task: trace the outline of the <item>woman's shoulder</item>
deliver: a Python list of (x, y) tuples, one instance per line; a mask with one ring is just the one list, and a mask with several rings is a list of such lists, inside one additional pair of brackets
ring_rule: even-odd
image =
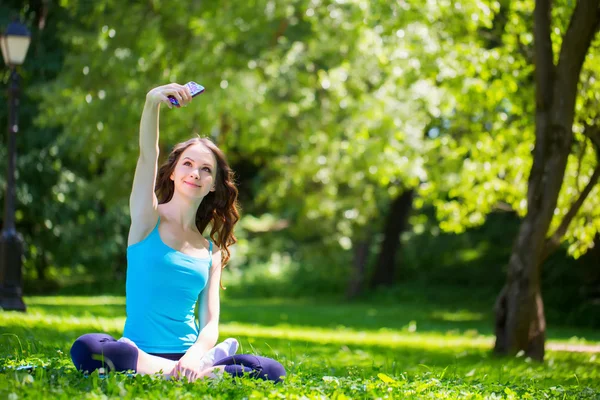
[(208, 239), (207, 237), (207, 241), (211, 244), (213, 252), (220, 251), (220, 248), (216, 242), (209, 237)]
[(217, 243), (214, 241), (209, 237), (208, 238), (204, 238), (206, 241), (206, 246), (211, 252), (213, 256), (219, 254), (221, 250)]
[(208, 248), (210, 253), (211, 261), (212, 259), (212, 265), (218, 264), (220, 266), (221, 262), (222, 255), (220, 247), (213, 241), (211, 239), (207, 239), (209, 244)]

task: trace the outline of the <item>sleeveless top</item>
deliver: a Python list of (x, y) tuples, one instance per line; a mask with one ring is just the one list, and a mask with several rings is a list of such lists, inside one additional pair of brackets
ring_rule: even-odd
[(206, 286), (212, 261), (212, 251), (213, 243), (209, 240), (209, 258), (201, 258), (185, 254), (166, 245), (160, 237), (158, 229), (160, 218), (150, 234), (144, 240), (127, 247), (126, 306), (127, 315), (123, 336), (133, 341), (139, 348), (148, 353), (184, 353), (196, 342), (200, 330), (205, 324), (202, 313), (204, 307), (201, 301), (201, 292)]

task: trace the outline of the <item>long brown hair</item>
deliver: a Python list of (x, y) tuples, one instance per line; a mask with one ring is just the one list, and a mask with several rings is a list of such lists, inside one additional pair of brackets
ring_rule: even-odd
[(196, 144), (202, 144), (214, 154), (217, 162), (216, 169), (215, 190), (206, 195), (198, 208), (195, 221), (199, 232), (203, 234), (208, 225), (211, 224), (210, 238), (220, 248), (222, 256), (222, 267), (224, 268), (230, 258), (229, 246), (237, 242), (233, 229), (239, 218), (239, 206), (237, 201), (238, 193), (234, 180), (234, 174), (227, 162), (224, 154), (210, 139), (197, 137), (175, 145), (168, 158), (160, 167), (157, 176), (155, 191), (159, 205), (170, 201), (174, 193), (174, 183), (170, 178), (181, 155), (189, 147)]

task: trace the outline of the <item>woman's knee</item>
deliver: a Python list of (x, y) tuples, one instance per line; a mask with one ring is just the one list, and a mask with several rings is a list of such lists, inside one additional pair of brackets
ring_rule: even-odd
[(277, 383), (282, 381), (286, 375), (286, 371), (282, 364), (277, 361), (276, 360), (264, 357), (258, 357), (260, 361), (262, 367), (261, 378), (267, 380), (273, 381)]
[(270, 380), (276, 382), (280, 382), (286, 375), (285, 369), (278, 361), (264, 357), (245, 354), (236, 355), (217, 361), (215, 365), (233, 366), (236, 365), (244, 367), (236, 369), (234, 374), (233, 368), (225, 369), (225, 370), (235, 376), (237, 376), (244, 372), (248, 372), (246, 368), (250, 368), (253, 372), (249, 375), (266, 380)]
[(110, 335), (99, 333), (91, 333), (89, 334), (85, 334), (76, 339), (70, 350), (71, 359), (78, 370), (83, 371), (90, 371), (102, 367), (102, 364), (100, 360), (95, 360), (91, 355), (101, 352), (101, 341), (106, 341), (111, 339)]
[(78, 370), (90, 372), (100, 368), (104, 368), (108, 371), (118, 371), (135, 370), (137, 365), (138, 353), (137, 348), (126, 343), (119, 342), (110, 335), (94, 333), (81, 336), (73, 343), (70, 352), (73, 363)]

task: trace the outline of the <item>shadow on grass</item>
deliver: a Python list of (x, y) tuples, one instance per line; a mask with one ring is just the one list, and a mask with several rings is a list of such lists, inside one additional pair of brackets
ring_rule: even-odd
[[(371, 330), (388, 329), (397, 330), (408, 329), (432, 332), (461, 332), (473, 330), (483, 334), (491, 334), (490, 316), (478, 311), (461, 308), (443, 308), (420, 304), (375, 305), (356, 303), (324, 303), (319, 300), (307, 299), (292, 300), (288, 299), (224, 299), (221, 311), (221, 322), (236, 322), (268, 326), (285, 325), (328, 328), (344, 327), (359, 330)], [(125, 317), (124, 297), (107, 297), (99, 297), (95, 304), (85, 297), (60, 297), (59, 304), (52, 304), (53, 297), (34, 297), (26, 299), (29, 313), (38, 313), (57, 316), (94, 317)]]
[(259, 323), (263, 325), (273, 326), (283, 324), (334, 329), (338, 327), (344, 327), (359, 330), (378, 330), (383, 328), (394, 330), (415, 330), (425, 332), (440, 332), (474, 330), (484, 334), (491, 333), (489, 321), (489, 317), (483, 313), (467, 309), (453, 309), (417, 304), (376, 305), (356, 303), (342, 304), (323, 304), (317, 300), (305, 300), (293, 301), (272, 299), (274, 300), (231, 300), (224, 306), (221, 314), (224, 321), (247, 323)]

